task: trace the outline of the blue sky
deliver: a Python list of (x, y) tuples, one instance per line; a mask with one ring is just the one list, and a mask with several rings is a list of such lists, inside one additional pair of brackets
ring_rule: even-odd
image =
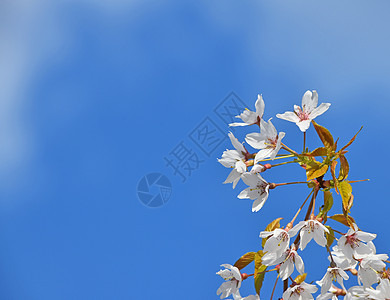
[[(322, 3), (310, 1), (160, 1), (75, 1), (19, 0), (0, 3), (1, 68), (0, 111), (0, 262), (0, 296), (5, 299), (218, 299), (214, 292), (223, 281), (215, 274), (221, 263), (232, 263), (245, 252), (259, 250), (259, 232), (276, 217), (291, 218), (306, 193), (305, 187), (284, 187), (273, 191), (260, 213), (250, 213), (251, 201), (237, 199), (242, 183), (234, 190), (222, 183), (229, 172), (215, 160), (230, 146), (226, 139), (207, 156), (187, 136), (208, 116), (226, 135), (230, 129), (214, 113), (214, 108), (233, 91), (249, 106), (253, 107), (258, 93), (262, 93), (266, 103), (266, 119), (291, 109), (308, 89), (317, 89), (321, 102), (332, 102), (329, 112), (317, 119), (345, 144), (363, 124), (363, 130), (347, 155), (351, 168), (350, 179), (370, 178), (370, 182), (354, 184), (355, 204), (351, 212), (365, 231), (379, 233), (375, 243), (379, 253), (390, 253), (389, 233), (385, 228), (389, 208), (387, 192), (389, 163), (386, 152), (389, 146), (388, 124), (390, 65), (390, 43), (387, 38), (390, 21), (387, 15), (390, 5), (388, 1), (329, 1)], [(137, 198), (137, 184), (145, 174), (161, 171), (172, 183), (172, 196), (164, 206), (152, 209), (144, 206)], [(184, 184), (167, 165), (164, 159), (182, 140), (204, 160)], [(313, 244), (307, 247), (304, 257), (310, 281), (321, 278), (326, 268), (325, 250)], [(304, 179), (304, 172), (294, 165), (264, 174), (267, 180), (277, 182)], [(295, 124), (273, 119), (277, 130), (286, 132), (285, 143), (293, 148), (300, 148), (302, 138)], [(318, 146), (319, 142), (312, 128), (308, 132), (308, 145)], [(273, 279), (270, 275), (260, 297), (269, 297)], [(249, 279), (243, 285), (242, 295), (255, 292)], [(251, 129), (235, 130), (241, 140)]]

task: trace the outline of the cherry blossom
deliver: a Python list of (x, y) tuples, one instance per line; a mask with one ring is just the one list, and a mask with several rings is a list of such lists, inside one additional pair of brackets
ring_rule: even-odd
[[(355, 260), (346, 256), (345, 255), (338, 247), (337, 245), (333, 247), (331, 252), (332, 256), (333, 259), (337, 266), (344, 270), (350, 269), (354, 269), (357, 265), (359, 263)], [(330, 262), (331, 261), (331, 257), (329, 256), (328, 258)]]
[(380, 283), (377, 287), (376, 290), (370, 289), (366, 289), (367, 293), (368, 294), (370, 298), (378, 300), (389, 300), (390, 298), (390, 281), (387, 279), (382, 279)]
[(221, 294), (220, 298), (222, 299), (228, 297), (232, 294), (235, 295), (235, 294), (239, 294), (239, 289), (241, 285), (242, 279), (241, 273), (240, 272), (238, 268), (233, 266), (229, 264), (223, 264), (220, 266), (225, 268), (225, 269), (218, 271), (216, 274), (221, 276), (225, 281), (225, 282), (221, 284), (217, 291), (217, 295)]
[(368, 242), (373, 240), (376, 236), (376, 234), (367, 233), (359, 230), (356, 224), (353, 224), (353, 228), (350, 228), (346, 234), (340, 237), (338, 241), (338, 247), (347, 257), (352, 258), (353, 256), (370, 254), (372, 251), (369, 246), (368, 246), (362, 242)]
[(349, 288), (344, 298), (344, 300), (355, 300), (364, 299), (368, 299), (368, 295), (365, 288), (360, 286), (354, 286), (350, 288)]
[(317, 281), (317, 284), (321, 286), (321, 294), (324, 294), (330, 290), (332, 283), (332, 281), (337, 281), (345, 291), (344, 283), (343, 285), (343, 280), (348, 280), (349, 278), (345, 271), (338, 267), (329, 267), (326, 273), (323, 278), (319, 281)]
[(229, 137), (233, 146), (234, 146), (235, 150), (227, 150), (222, 153), (222, 158), (217, 160), (223, 165), (228, 168), (233, 168), (233, 169), (228, 176), (224, 183), (233, 183), (233, 189), (236, 186), (242, 174), (246, 172), (246, 165), (245, 163), (246, 157), (245, 155), (247, 152), (244, 146), (235, 137), (232, 132), (229, 132)]
[(328, 233), (330, 232), (329, 231), (323, 224), (316, 220), (308, 220), (306, 221), (302, 221), (297, 224), (293, 229), (299, 231), (297, 230), (301, 229), (300, 234), (301, 241), (300, 242), (300, 249), (303, 250), (310, 241), (314, 238), (314, 239), (317, 243), (318, 244), (324, 247), (326, 245), (327, 241), (324, 235), (326, 231)]
[(268, 238), (265, 243), (263, 250), (264, 253), (267, 253), (264, 255), (275, 253), (279, 253), (279, 256), (288, 248), (290, 240), (290, 236), (286, 230), (279, 228), (278, 228), (273, 231), (263, 231), (260, 233), (260, 237), (263, 238)]
[(283, 300), (307, 300), (314, 299), (312, 295), (314, 293), (319, 289), (314, 285), (303, 282), (300, 284), (298, 284), (288, 288), (283, 294)]
[(260, 299), (259, 295), (255, 294), (257, 295), (251, 295), (244, 297), (243, 297), (238, 293), (233, 295), (234, 300), (260, 300)]
[[(275, 230), (271, 231), (263, 231), (259, 234), (261, 238), (268, 238), (265, 243), (263, 251), (265, 254), (262, 259), (266, 259), (272, 254), (276, 254), (277, 257), (279, 257), (285, 252), (288, 247), (290, 242), (290, 238), (296, 235), (297, 231), (292, 229), (288, 231), (280, 228), (276, 228)], [(274, 260), (274, 257), (270, 258)]]
[(271, 265), (275, 265), (280, 264), (279, 275), (282, 280), (286, 279), (293, 273), (294, 269), (294, 265), (296, 266), (297, 270), (300, 274), (304, 274), (304, 264), (302, 258), (298, 254), (294, 245), (290, 248), (292, 249), (287, 249), (279, 258), (277, 254), (273, 253), (268, 256), (263, 257), (262, 260), (263, 264), (268, 266)]
[(329, 103), (322, 103), (317, 108), (318, 102), (318, 94), (314, 89), (311, 93), (308, 89), (303, 96), (302, 101), (302, 108), (294, 104), (294, 112), (287, 111), (283, 114), (277, 114), (276, 117), (289, 121), (296, 123), (296, 124), (303, 133), (309, 128), (311, 120), (322, 114), (327, 111), (331, 104)]
[[(336, 294), (337, 290), (333, 285), (332, 285), (329, 290), (329, 291), (323, 294), (319, 294), (316, 299), (317, 300), (327, 300), (331, 299), (334, 300), (338, 300), (338, 298)], [(317, 283), (318, 284), (319, 284), (318, 280)]]
[(263, 116), (265, 107), (264, 101), (262, 97), (262, 95), (258, 95), (258, 96), (257, 100), (255, 104), (256, 112), (251, 111), (247, 109), (242, 113), (240, 115), (236, 116), (236, 118), (240, 118), (244, 123), (232, 123), (228, 125), (231, 126), (246, 126), (255, 124), (259, 124), (259, 123)]
[(260, 174), (246, 173), (242, 175), (242, 179), (249, 187), (243, 190), (238, 196), (239, 199), (244, 199), (248, 198), (254, 200), (252, 207), (252, 212), (256, 212), (260, 210), (263, 206), (268, 197), (269, 193), (269, 183), (262, 178)]
[(262, 160), (266, 158), (270, 158), (273, 160), (276, 156), (281, 147), (281, 141), (285, 134), (283, 131), (278, 134), (276, 129), (272, 123), (270, 119), (267, 123), (263, 120), (260, 121), (260, 133), (251, 133), (247, 135), (245, 139), (247, 143), (251, 146), (256, 149), (260, 149), (260, 151), (256, 154), (255, 159), (255, 164)]
[(389, 258), (389, 256), (385, 254), (376, 254), (376, 250), (375, 246), (372, 242), (368, 242), (367, 245), (371, 250), (371, 253), (367, 255), (356, 255), (356, 259), (359, 259), (360, 261), (358, 272), (358, 280), (359, 284), (363, 283), (363, 286), (368, 287), (375, 283), (379, 282), (379, 276), (378, 272), (384, 269), (387, 265), (383, 262)]

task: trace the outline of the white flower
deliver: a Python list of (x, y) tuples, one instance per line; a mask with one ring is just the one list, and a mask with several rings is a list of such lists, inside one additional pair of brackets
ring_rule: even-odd
[(233, 298), (236, 300), (260, 300), (260, 299), (259, 295), (255, 294), (257, 295), (251, 295), (244, 297), (242, 297), (239, 293), (234, 295), (233, 294)]
[(287, 111), (283, 114), (277, 114), (276, 117), (289, 121), (296, 123), (296, 124), (303, 133), (309, 128), (311, 120), (324, 113), (330, 107), (331, 103), (323, 103), (317, 107), (318, 103), (318, 96), (317, 92), (313, 90), (313, 92), (309, 91), (306, 91), (302, 99), (302, 108), (294, 104), (294, 112)]
[(233, 189), (236, 186), (242, 174), (245, 173), (247, 168), (245, 163), (246, 159), (245, 155), (247, 152), (244, 146), (239, 142), (237, 138), (235, 138), (232, 132), (229, 132), (229, 137), (233, 145), (236, 150), (227, 150), (222, 153), (222, 158), (217, 160), (223, 165), (228, 168), (233, 168), (233, 169), (228, 176), (224, 183), (233, 183)]
[(305, 283), (306, 282), (301, 282), (303, 283), (288, 288), (283, 294), (283, 300), (305, 300), (314, 299), (312, 295), (312, 294), (316, 292), (318, 288), (314, 285)]
[[(331, 286), (328, 292), (323, 294), (319, 294), (316, 299), (317, 300), (326, 300), (330, 299), (334, 300), (338, 300), (338, 298), (336, 294), (334, 294), (338, 291), (332, 286)], [(317, 284), (319, 284), (321, 282), (317, 281)]]
[(369, 287), (373, 284), (378, 282), (380, 278), (378, 272), (384, 269), (387, 265), (383, 262), (388, 259), (388, 255), (384, 254), (376, 254), (376, 249), (374, 244), (371, 241), (366, 244), (372, 251), (370, 254), (361, 256), (359, 255), (356, 256), (356, 259), (359, 259), (360, 261), (358, 272), (358, 280), (359, 284), (363, 284), (364, 287)]
[(382, 279), (380, 283), (377, 287), (376, 290), (370, 289), (366, 289), (367, 293), (368, 294), (370, 298), (380, 300), (386, 300), (390, 299), (390, 281), (387, 279)]
[(350, 228), (348, 232), (344, 235), (339, 238), (338, 245), (339, 249), (348, 257), (351, 258), (354, 256), (360, 256), (369, 254), (373, 251), (365, 244), (362, 242), (368, 242), (373, 240), (376, 236), (376, 234), (367, 233), (365, 232), (359, 231), (357, 225), (353, 223), (353, 228)]
[(238, 198), (243, 199), (248, 198), (254, 200), (252, 207), (252, 212), (256, 212), (260, 210), (264, 204), (268, 197), (269, 191), (269, 184), (258, 174), (246, 173), (242, 175), (242, 179), (249, 187), (243, 190), (238, 196)]
[(228, 125), (230, 126), (245, 126), (249, 125), (258, 124), (262, 118), (264, 113), (265, 105), (265, 104), (261, 95), (258, 95), (258, 98), (255, 104), (256, 112), (251, 111), (247, 109), (242, 113), (236, 117), (241, 119), (244, 123), (232, 123)]
[(226, 280), (218, 289), (217, 291), (217, 295), (221, 294), (220, 298), (222, 299), (227, 297), (233, 294), (233, 295), (238, 293), (239, 295), (239, 289), (241, 285), (242, 279), (241, 273), (240, 272), (238, 268), (233, 266), (229, 264), (224, 264), (220, 265), (226, 269), (218, 271), (216, 274), (221, 276), (222, 278)]
[[(288, 247), (290, 243), (290, 238), (296, 235), (297, 231), (293, 230), (287, 231), (284, 229), (278, 228), (273, 231), (263, 231), (259, 234), (261, 238), (268, 238), (265, 243), (263, 251), (265, 254), (262, 259), (267, 259), (272, 254), (276, 254), (277, 259), (285, 252)], [(269, 259), (275, 259), (274, 257)]]
[(338, 267), (334, 267), (334, 268), (329, 267), (326, 273), (323, 278), (319, 281), (317, 281), (317, 284), (321, 286), (321, 294), (325, 294), (326, 293), (330, 290), (332, 283), (332, 281), (337, 281), (345, 291), (344, 283), (343, 285), (343, 280), (348, 280), (349, 278), (345, 271)]
[(355, 300), (364, 299), (368, 299), (368, 295), (365, 288), (360, 286), (354, 286), (350, 288), (349, 288), (344, 298), (344, 300)]
[(282, 145), (281, 146), (281, 141), (285, 134), (284, 132), (277, 133), (276, 129), (272, 123), (271, 119), (267, 122), (261, 119), (260, 126), (260, 133), (251, 133), (247, 135), (245, 139), (247, 143), (251, 146), (256, 149), (262, 149), (255, 155), (255, 164), (264, 159), (269, 157), (273, 160), (275, 158)]
[(263, 256), (262, 260), (263, 264), (268, 266), (271, 265), (275, 265), (280, 264), (279, 275), (282, 280), (288, 279), (289, 276), (293, 273), (294, 269), (294, 265), (296, 266), (297, 270), (300, 274), (304, 274), (304, 266), (302, 258), (297, 253), (294, 244), (291, 249), (287, 249), (279, 258), (277, 254), (273, 253), (266, 257)]
[(314, 239), (317, 243), (318, 244), (324, 247), (327, 243), (325, 236), (324, 237), (325, 232), (329, 233), (329, 231), (323, 224), (316, 220), (308, 220), (306, 221), (302, 221), (297, 224), (293, 229), (297, 231), (301, 228), (300, 235), (301, 240), (300, 243), (300, 249), (303, 250), (310, 241), (314, 238)]
[[(333, 249), (331, 253), (334, 261), (338, 267), (339, 267), (344, 270), (353, 269), (357, 266), (357, 261), (353, 259), (346, 256), (345, 255), (338, 247), (337, 245), (332, 248)], [(330, 262), (331, 261), (331, 257), (329, 256), (328, 258)]]

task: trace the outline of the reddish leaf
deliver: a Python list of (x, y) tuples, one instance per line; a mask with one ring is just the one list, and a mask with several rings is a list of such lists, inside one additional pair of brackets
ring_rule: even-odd
[(363, 125), (359, 130), (353, 137), (345, 146), (340, 149), (340, 151), (342, 151), (351, 145), (354, 141), (359, 133), (363, 128)]
[(235, 262), (234, 266), (241, 270), (253, 261), (254, 261), (256, 252), (249, 252), (245, 254), (239, 259)]
[(313, 126), (314, 126), (317, 133), (325, 147), (326, 148), (330, 150), (333, 150), (334, 140), (330, 132), (324, 127), (318, 124), (314, 121), (312, 119)]

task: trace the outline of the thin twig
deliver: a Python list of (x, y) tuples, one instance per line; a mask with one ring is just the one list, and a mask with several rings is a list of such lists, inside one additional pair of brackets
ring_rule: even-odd
[[(310, 218), (310, 214), (313, 206), (313, 204), (317, 195), (319, 191), (319, 189), (318, 187), (314, 189), (314, 194), (313, 192), (312, 198), (310, 203), (305, 217), (305, 221), (306, 221)], [(298, 234), (294, 242), (294, 243), (297, 247), (300, 240), (300, 234)]]
[(315, 190), (313, 189), (309, 194), (300, 207), (293, 218), (290, 223), (293, 224), (295, 221), (300, 212), (307, 201), (313, 192)]
[(270, 300), (272, 300), (275, 290), (279, 277), (279, 275), (278, 273), (276, 280), (272, 291)]
[(261, 160), (260, 162), (264, 161), (268, 161), (272, 160), (281, 159), (288, 158), (296, 156), (292, 154), (290, 155), (288, 155), (278, 156), (273, 159), (269, 158)]

